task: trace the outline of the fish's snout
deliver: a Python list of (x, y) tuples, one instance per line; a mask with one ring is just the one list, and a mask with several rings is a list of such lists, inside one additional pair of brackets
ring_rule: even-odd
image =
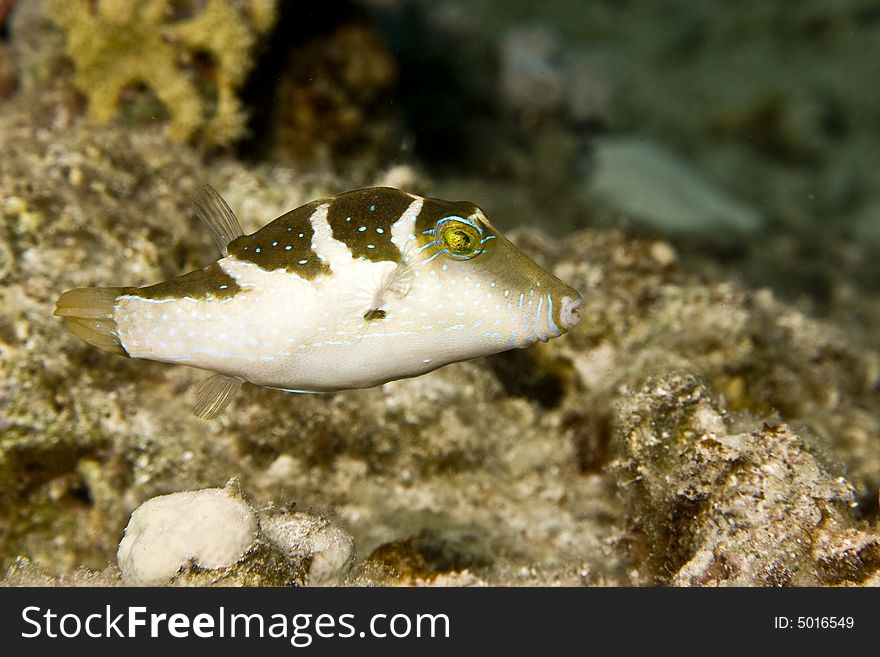
[(578, 295), (573, 298), (565, 295), (561, 300), (560, 319), (560, 323), (565, 330), (570, 330), (578, 324), (581, 318), (578, 310), (582, 303), (582, 298)]

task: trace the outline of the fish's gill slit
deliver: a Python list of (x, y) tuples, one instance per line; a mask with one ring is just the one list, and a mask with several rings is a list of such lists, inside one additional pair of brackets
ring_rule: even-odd
[(552, 297), (548, 292), (547, 296), (548, 304), (547, 315), (548, 325), (552, 333), (553, 337), (558, 337), (561, 335), (561, 331), (556, 323), (553, 318), (553, 310), (554, 306)]
[(542, 333), (542, 323), (544, 318), (542, 312), (544, 297), (540, 296), (536, 307), (534, 325), (532, 336), (536, 340), (546, 341), (546, 334)]

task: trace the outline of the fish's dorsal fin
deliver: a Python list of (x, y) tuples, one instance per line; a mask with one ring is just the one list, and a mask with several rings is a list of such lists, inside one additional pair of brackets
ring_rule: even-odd
[(244, 234), (242, 229), (235, 215), (228, 205), (217, 191), (209, 185), (204, 185), (194, 199), (192, 205), (197, 216), (208, 228), (223, 256), (228, 255), (227, 250), (228, 244)]
[(241, 388), (242, 380), (221, 374), (214, 374), (201, 383), (197, 391), (197, 400), (194, 410), (195, 415), (206, 420), (212, 419), (219, 415), (236, 396)]

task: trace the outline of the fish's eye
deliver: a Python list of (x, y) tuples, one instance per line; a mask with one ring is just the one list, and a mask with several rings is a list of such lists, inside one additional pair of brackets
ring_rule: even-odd
[(438, 222), (439, 236), (439, 241), (450, 257), (457, 259), (469, 259), (480, 253), (482, 238), (480, 229), (462, 220), (458, 217), (448, 217)]

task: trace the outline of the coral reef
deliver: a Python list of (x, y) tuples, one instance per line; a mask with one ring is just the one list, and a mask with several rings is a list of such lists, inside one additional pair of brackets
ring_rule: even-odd
[[(271, 28), (274, 22), (275, 4), (273, 0), (208, 0), (204, 3), (193, 2), (173, 3), (168, 0), (150, 0), (136, 3), (112, 0), (46, 0), (45, 11), (66, 33), (66, 52), (75, 65), (74, 85), (88, 99), (88, 115), (104, 124), (118, 115), (121, 103), (133, 95), (130, 105), (137, 105), (136, 98), (148, 104), (140, 112), (150, 119), (163, 112), (168, 116), (168, 133), (173, 140), (183, 142), (195, 139), (208, 146), (229, 145), (244, 135), (246, 116), (236, 94), (250, 68), (256, 38)], [(161, 104), (161, 109), (150, 105), (144, 86)], [(127, 114), (137, 119), (138, 110), (128, 107)]]
[(851, 485), (815, 454), (817, 441), (808, 434), (799, 437), (788, 425), (735, 426), (712, 398), (709, 390), (691, 377), (674, 376), (648, 381), (643, 388), (618, 401), (613, 416), (614, 449), (620, 456), (614, 467), (633, 507), (633, 520), (643, 534), (646, 571), (657, 581), (681, 585), (816, 585), (858, 581), (880, 568), (880, 531), (859, 527), (851, 512), (856, 503)]
[[(676, 251), (664, 242), (631, 240), (616, 232), (584, 231), (557, 243), (530, 229), (512, 235), (522, 249), (584, 292), (583, 321), (571, 335), (536, 348), (453, 366), (376, 389), (321, 396), (294, 396), (249, 387), (218, 422), (203, 422), (190, 413), (199, 375), (185, 369), (118, 358), (71, 339), (50, 315), (56, 296), (70, 286), (153, 283), (215, 258), (210, 239), (188, 214), (187, 203), (202, 181), (208, 180), (227, 197), (247, 232), (309, 198), (350, 187), (345, 180), (297, 176), (277, 166), (246, 167), (226, 159), (203, 165), (193, 149), (169, 145), (159, 133), (89, 125), (60, 111), (38, 111), (31, 97), (7, 102), (0, 127), (11, 138), (2, 145), (0, 261), (0, 558), (11, 583), (105, 583), (119, 576), (110, 565), (131, 512), (149, 498), (170, 492), (220, 486), (236, 476), (262, 527), (261, 538), (226, 572), (191, 568), (174, 579), (178, 584), (328, 582), (433, 584), (700, 584), (861, 583), (877, 578), (875, 502), (880, 478), (878, 398), (880, 356), (855, 335), (810, 317), (766, 292), (701, 279), (678, 268)], [(411, 178), (410, 173), (394, 169), (386, 177)], [(748, 522), (728, 523), (737, 514), (748, 514)]]
[[(255, 50), (276, 19), (273, 0), (18, 2), (8, 25), (19, 91), (0, 104), (0, 570), (5, 585), (113, 585), (149, 581), (176, 585), (876, 585), (880, 583), (880, 305), (870, 252), (819, 224), (842, 215), (865, 241), (876, 239), (876, 108), (855, 98), (871, 85), (831, 74), (823, 48), (809, 51), (796, 77), (788, 60), (766, 68), (777, 49), (819, 40), (845, 63), (862, 63), (870, 19), (852, 1), (786, 8), (745, 2), (739, 27), (772, 37), (739, 58), (728, 57), (741, 32), (726, 20), (708, 21), (702, 4), (669, 0), (683, 12), (659, 11), (648, 3), (548, 3), (543, 26), (534, 27), (532, 0), (424, 8), (430, 29), (397, 23), (400, 43), (385, 43), (368, 21), (303, 31), (276, 64), (291, 75), (277, 88), (285, 110), (273, 124), (284, 145), (274, 164), (204, 156), (204, 145), (229, 144), (241, 136), (245, 108), (240, 103)], [(211, 423), (191, 415), (200, 372), (95, 351), (69, 336), (52, 315), (55, 299), (68, 288), (93, 285), (149, 285), (208, 263), (217, 257), (209, 236), (189, 212), (190, 199), (205, 181), (224, 194), (247, 233), (305, 201), (365, 184), (391, 184), (435, 196), (477, 200), (524, 251), (584, 293), (583, 320), (570, 335), (524, 350), (455, 365), (381, 388), (303, 397), (246, 386), (226, 414)], [(674, 195), (650, 231), (668, 231), (671, 220), (690, 222), (673, 244), (615, 230), (586, 229), (553, 239), (542, 228), (558, 231), (604, 221), (578, 194), (588, 183), (580, 164), (607, 153), (595, 130), (611, 129), (672, 144), (694, 168), (677, 171), (670, 187), (716, 179), (747, 206)], [(153, 571), (132, 561), (134, 535), (156, 539), (150, 515), (169, 503), (174, 514), (232, 508), (241, 530), (236, 542), (181, 533), (152, 556), (173, 557)], [(392, 93), (417, 146), (418, 166), (379, 170)], [(371, 166), (326, 173), (359, 148)], [(636, 35), (624, 48), (613, 38), (624, 14)], [(762, 89), (743, 83), (748, 74), (773, 67)], [(729, 62), (722, 93), (712, 94), (720, 61)], [(293, 171), (276, 163), (313, 158), (313, 169)], [(98, 122), (83, 118), (72, 77)], [(433, 3), (382, 3), (392, 12)], [(151, 117), (167, 112), (167, 135)]]

